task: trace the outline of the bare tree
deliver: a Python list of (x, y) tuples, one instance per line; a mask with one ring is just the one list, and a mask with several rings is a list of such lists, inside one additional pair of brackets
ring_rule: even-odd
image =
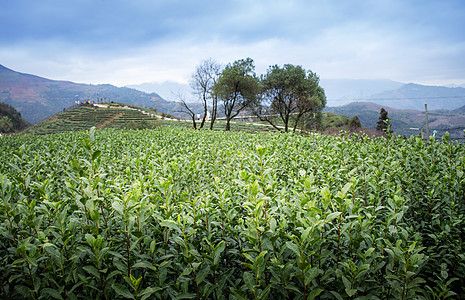
[[(189, 106), (186, 102), (185, 98), (180, 90), (179, 92), (178, 90), (177, 97), (181, 106), (181, 110), (177, 112), (179, 112), (187, 114), (191, 118), (193, 126), (194, 131), (195, 130), (197, 129), (196, 114)], [(201, 128), (200, 126), (199, 130)]]
[[(192, 75), (190, 82), (190, 85), (194, 93), (202, 103), (204, 111), (202, 120), (200, 124), (199, 129), (203, 128), (204, 125), (207, 118), (209, 101), (211, 101), (212, 105), (210, 129), (213, 129), (213, 125), (216, 119), (217, 113), (217, 109), (218, 99), (212, 88), (218, 80), (220, 72), (221, 65), (211, 58), (203, 61), (197, 66), (195, 71)], [(184, 107), (189, 110), (186, 104), (184, 101)]]

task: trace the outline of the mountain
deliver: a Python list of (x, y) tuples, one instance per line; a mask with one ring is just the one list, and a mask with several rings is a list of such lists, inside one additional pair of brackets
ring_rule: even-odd
[(321, 79), (320, 84), (325, 90), (327, 98), (327, 102), (329, 106), (338, 106), (354, 102), (371, 102), (399, 109), (411, 109), (423, 111), (425, 102), (430, 110), (441, 109), (455, 109), (465, 104), (465, 86), (429, 86), (411, 83), (406, 84), (399, 82), (383, 79), (372, 80), (368, 79)]
[(131, 88), (148, 93), (152, 93), (155, 92), (163, 98), (167, 100), (178, 101), (179, 92), (184, 97), (188, 99), (191, 98), (192, 90), (188, 84), (184, 84), (168, 81), (161, 83), (154, 82), (150, 82), (134, 85), (129, 85), (125, 87)]
[(465, 88), (459, 87), (428, 86), (410, 83), (404, 85), (397, 89), (376, 93), (363, 100), (400, 109), (411, 109), (424, 111), (425, 107), (424, 105), (427, 104), (429, 110), (444, 109), (452, 110), (460, 107), (465, 104)]
[(328, 79), (320, 78), (320, 85), (325, 89), (328, 105), (336, 106), (346, 104), (352, 102), (356, 99), (360, 100), (368, 97), (368, 96), (386, 91), (398, 89), (405, 84), (405, 83), (384, 79)]
[(35, 123), (46, 118), (75, 104), (76, 101), (81, 101), (88, 100), (98, 102), (98, 100), (108, 102), (112, 101), (117, 102), (121, 102), (144, 107), (152, 107), (161, 112), (170, 113), (181, 110), (178, 103), (167, 101), (155, 93), (147, 93), (125, 87), (118, 87), (108, 84), (96, 85), (75, 83), (67, 81), (60, 81), (52, 80), (28, 74), (19, 73), (0, 65), (0, 101), (10, 105), (20, 112), (23, 118), (31, 123)]
[(465, 105), (461, 107), (453, 110), (452, 112), (456, 114), (465, 114)]
[[(406, 84), (386, 79), (326, 79), (322, 78), (320, 81), (320, 85), (324, 88), (329, 104), (335, 106), (345, 104), (351, 102), (355, 99), (365, 98), (370, 95), (384, 91), (396, 89)], [(166, 81), (161, 83), (153, 82), (148, 82), (135, 85), (128, 85), (127, 87), (139, 90), (147, 93), (156, 92), (165, 99), (176, 101), (179, 91), (188, 99), (191, 97), (192, 91), (191, 87), (187, 84)]]
[[(21, 113), (22, 117), (31, 123), (35, 123), (74, 105), (76, 101), (82, 102), (86, 100), (93, 102), (120, 102), (143, 107), (152, 107), (161, 113), (167, 113), (177, 116), (186, 116), (179, 112), (183, 109), (179, 103), (165, 100), (160, 94), (153, 92), (159, 90), (166, 96), (176, 101), (176, 92), (181, 91), (187, 102), (191, 96), (189, 85), (167, 82), (161, 84), (149, 83), (127, 87), (118, 87), (108, 84), (94, 85), (52, 80), (28, 74), (19, 73), (0, 65), (0, 101), (12, 106)], [(376, 110), (363, 109), (365, 116), (360, 111), (356, 113), (364, 126), (376, 118), (381, 106), (390, 107), (394, 115), (394, 109), (404, 109), (417, 110), (420, 115), (424, 110), (424, 104), (427, 103), (430, 111), (441, 109), (454, 110), (465, 105), (465, 88), (455, 87), (426, 86), (415, 84), (406, 84), (389, 80), (372, 80), (362, 79), (358, 80), (342, 79), (322, 79), (320, 83), (325, 90), (328, 101), (328, 106), (334, 106), (359, 100), (380, 105)], [(401, 119), (393, 119), (393, 127), (404, 127), (412, 122), (399, 123)], [(200, 103), (194, 103), (189, 106), (196, 112), (202, 112)], [(451, 119), (450, 112), (446, 112), (447, 118)], [(440, 120), (444, 121), (446, 117), (442, 116)], [(456, 122), (462, 122), (458, 118)]]
[[(362, 126), (374, 129), (379, 118), (381, 108), (388, 110), (388, 116), (391, 120), (391, 128), (396, 134), (409, 136), (419, 134), (419, 129), (423, 128), (426, 132), (426, 119), (424, 111), (407, 109), (400, 109), (382, 105), (371, 102), (354, 102), (343, 106), (333, 107), (326, 107), (323, 112), (329, 112), (337, 114), (345, 115), (351, 118), (357, 115), (362, 123)], [(465, 127), (465, 106), (455, 110), (428, 110), (428, 118), (430, 131), (436, 130), (439, 136), (443, 135), (448, 130), (453, 138), (462, 138)]]

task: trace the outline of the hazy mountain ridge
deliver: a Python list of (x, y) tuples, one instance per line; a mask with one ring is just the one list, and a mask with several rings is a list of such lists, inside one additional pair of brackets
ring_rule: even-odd
[(162, 112), (167, 112), (177, 109), (177, 104), (165, 100), (155, 93), (146, 93), (125, 87), (118, 87), (108, 84), (94, 85), (52, 80), (33, 75), (16, 72), (0, 65), (0, 101), (15, 107), (21, 114), (24, 119), (32, 123), (35, 123), (48, 117), (62, 110), (75, 104), (75, 101), (82, 101), (86, 100), (95, 101), (102, 99), (109, 101), (121, 102), (148, 107), (153, 107)]
[[(351, 118), (357, 115), (362, 123), (362, 126), (374, 129), (379, 118), (381, 108), (388, 110), (388, 116), (391, 120), (392, 129), (396, 134), (403, 135), (416, 135), (420, 131), (410, 128), (423, 128), (426, 132), (426, 119), (424, 110), (399, 109), (371, 102), (354, 102), (343, 106), (333, 107), (326, 107), (323, 112), (333, 112), (331, 113), (346, 115)], [(428, 110), (428, 116), (429, 126), (431, 131), (436, 130), (440, 136), (446, 132), (444, 131), (449, 131), (454, 138), (463, 137), (463, 129), (465, 129), (465, 105), (460, 108), (453, 110)]]
[[(465, 125), (463, 118), (465, 111), (465, 88), (457, 87), (426, 86), (415, 84), (408, 84), (382, 79), (377, 80), (327, 79), (321, 81), (321, 85), (325, 90), (328, 98), (326, 111), (345, 115), (352, 117), (357, 114), (363, 126), (374, 128), (379, 115), (380, 107), (386, 107), (392, 120), (393, 129), (404, 132), (405, 128), (416, 127), (423, 127), (424, 117), (424, 103), (428, 103), (430, 114), (430, 125), (440, 128), (453, 128)], [(152, 107), (159, 111), (180, 116), (182, 108), (179, 103), (166, 100), (151, 89), (157, 86), (165, 86), (164, 94), (169, 91), (172, 96), (181, 90), (187, 102), (191, 98), (189, 85), (166, 82), (166, 84), (144, 84), (149, 93), (127, 87), (118, 87), (108, 84), (94, 85), (52, 80), (33, 75), (16, 72), (0, 65), (0, 101), (12, 106), (19, 111), (25, 120), (34, 123), (46, 118), (73, 105), (77, 101), (104, 99), (106, 101), (122, 102), (143, 107)], [(358, 102), (343, 106), (335, 106), (338, 102), (333, 100), (345, 94), (342, 101), (360, 100), (357, 93), (362, 96), (371, 92), (376, 93), (363, 99), (364, 102)], [(196, 111), (201, 111), (201, 103), (194, 103), (190, 106)], [(143, 84), (131, 86), (141, 88)]]
[(166, 81), (162, 83), (152, 82), (148, 82), (139, 84), (131, 85), (126, 86), (126, 87), (134, 89), (148, 93), (152, 93), (154, 92), (158, 94), (163, 98), (167, 100), (175, 101), (179, 101), (178, 96), (185, 97), (187, 102), (191, 98), (192, 88), (187, 84), (178, 83), (176, 82)]
[(427, 104), (430, 110), (444, 109), (453, 110), (465, 105), (465, 88), (459, 87), (428, 86), (410, 83), (404, 85), (397, 89), (378, 93), (372, 95), (365, 100), (367, 101), (400, 109), (409, 109), (424, 110), (424, 105)]
[(350, 102), (363, 100), (371, 95), (385, 91), (398, 89), (405, 84), (405, 83), (384, 79), (328, 79), (320, 78), (320, 85), (325, 89), (328, 105), (335, 106), (346, 104)]
[[(460, 86), (431, 86), (409, 83), (398, 82), (386, 79), (326, 79), (322, 78), (319, 83), (325, 90), (327, 101), (327, 106), (339, 106), (353, 102), (371, 102), (399, 109), (409, 109), (424, 110), (424, 104), (427, 103), (430, 109), (455, 109), (465, 105), (465, 88)], [(147, 92), (156, 92), (162, 95), (165, 99), (176, 100), (179, 90), (188, 102), (191, 97), (192, 99), (190, 85), (171, 82), (158, 83), (154, 82), (150, 83), (148, 82), (137, 85), (132, 85), (128, 87)]]

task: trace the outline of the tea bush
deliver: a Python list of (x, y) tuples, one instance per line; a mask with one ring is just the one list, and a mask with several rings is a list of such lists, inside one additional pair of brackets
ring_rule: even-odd
[(432, 140), (427, 144), (418, 138), (403, 139), (394, 137), (370, 139), (360, 135), (334, 137), (197, 131), (158, 128), (153, 130), (126, 131), (104, 130), (40, 136), (11, 136), (0, 140), (0, 271), (1, 297), (5, 299), (115, 299), (119, 298), (140, 299), (276, 299), (430, 299), (463, 298), (465, 282), (464, 215), (465, 208), (464, 145), (449, 143), (447, 136), (440, 142)]

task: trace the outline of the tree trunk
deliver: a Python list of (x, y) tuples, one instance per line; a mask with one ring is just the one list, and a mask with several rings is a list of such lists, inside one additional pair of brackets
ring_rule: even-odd
[(202, 119), (199, 129), (202, 129), (206, 120), (207, 115), (206, 111)]
[(214, 123), (216, 119), (216, 117), (214, 116), (212, 116), (210, 126), (210, 130), (213, 130)]
[(298, 123), (300, 120), (300, 118), (304, 115), (300, 113), (296, 116), (298, 117), (296, 118), (293, 130), (294, 134), (295, 133), (297, 128)]
[(201, 122), (199, 129), (202, 129), (206, 120), (208, 111), (207, 100), (206, 101), (206, 96), (204, 93), (203, 98), (204, 114), (202, 119)]
[(226, 126), (225, 131), (230, 131), (230, 120), (228, 117), (226, 120)]
[(192, 115), (193, 129), (196, 130), (197, 128), (195, 117), (195, 115)]
[(285, 132), (288, 132), (289, 122), (289, 117), (287, 116), (285, 116), (284, 121), (285, 128)]
[(213, 106), (211, 115), (210, 130), (213, 130), (214, 123), (216, 120), (217, 109), (217, 105), (215, 100), (213, 100), (214, 102), (213, 101)]

